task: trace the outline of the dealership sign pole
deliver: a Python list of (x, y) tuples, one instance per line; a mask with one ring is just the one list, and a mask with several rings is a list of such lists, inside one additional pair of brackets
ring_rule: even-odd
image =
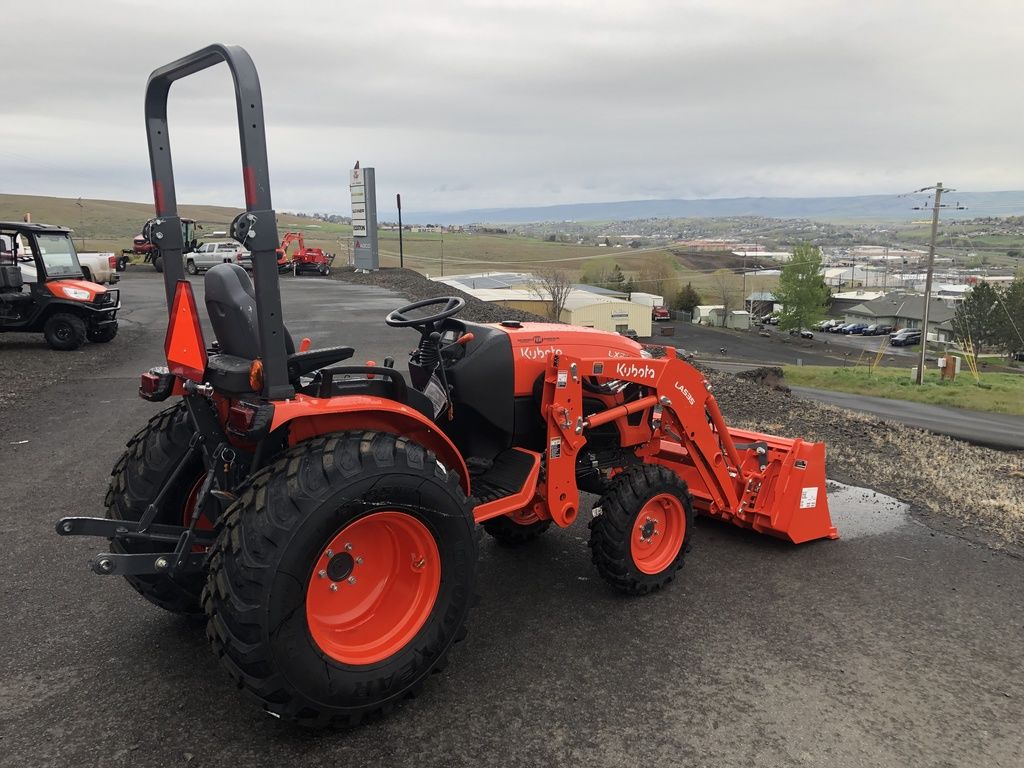
[(360, 168), (358, 161), (350, 173), (350, 190), (352, 205), (352, 215), (354, 266), (359, 270), (378, 270), (379, 266), (374, 168)]

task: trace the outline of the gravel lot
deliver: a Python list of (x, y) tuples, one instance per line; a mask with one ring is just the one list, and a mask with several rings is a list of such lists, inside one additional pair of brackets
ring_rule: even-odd
[[(986, 544), (1024, 554), (1024, 453), (995, 451), (835, 407), (794, 398), (784, 383), (780, 369), (764, 369), (735, 376), (701, 367), (730, 425), (827, 443), (829, 474), (833, 479), (878, 490), (910, 504), (918, 515), (928, 518), (933, 525)], [(503, 319), (540, 320), (544, 318), (491, 305), (410, 270), (383, 269), (373, 274), (359, 274), (347, 269), (335, 273), (336, 279), (385, 287), (415, 299), (458, 294), (468, 301), (460, 316), (476, 322), (495, 322)]]

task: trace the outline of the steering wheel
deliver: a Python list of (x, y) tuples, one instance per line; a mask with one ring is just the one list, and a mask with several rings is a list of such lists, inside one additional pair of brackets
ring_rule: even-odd
[[(423, 300), (395, 309), (386, 316), (385, 321), (388, 326), (395, 327), (412, 327), (426, 329), (458, 313), (465, 305), (465, 299), (458, 297), (437, 297)], [(443, 309), (431, 315), (412, 318), (405, 317), (406, 313), (436, 305), (439, 306), (444, 305)]]

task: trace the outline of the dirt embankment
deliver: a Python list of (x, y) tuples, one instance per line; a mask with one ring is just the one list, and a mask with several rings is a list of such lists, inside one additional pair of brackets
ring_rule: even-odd
[[(913, 506), (915, 512), (940, 529), (956, 532), (994, 546), (1024, 551), (1024, 453), (996, 451), (838, 408), (795, 398), (786, 386), (781, 369), (770, 368), (734, 375), (701, 368), (728, 422), (732, 426), (826, 443), (829, 477), (892, 495)], [(390, 269), (368, 274), (339, 271), (338, 279), (386, 287), (414, 299), (460, 294), (468, 300), (461, 316), (474, 322), (494, 322), (504, 319), (545, 320), (532, 315), (487, 304), (409, 270)]]

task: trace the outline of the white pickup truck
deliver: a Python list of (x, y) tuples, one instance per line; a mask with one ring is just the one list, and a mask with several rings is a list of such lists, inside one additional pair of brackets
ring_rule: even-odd
[(120, 276), (116, 269), (117, 258), (114, 253), (81, 253), (77, 254), (86, 280), (94, 283), (105, 284), (113, 284), (119, 282)]
[[(82, 269), (84, 279), (90, 282), (101, 284), (113, 284), (119, 282), (121, 276), (116, 270), (116, 256), (112, 253), (78, 253), (77, 256)], [(34, 265), (29, 261), (20, 265), (22, 270), (23, 281), (27, 283), (35, 282), (36, 274)]]

